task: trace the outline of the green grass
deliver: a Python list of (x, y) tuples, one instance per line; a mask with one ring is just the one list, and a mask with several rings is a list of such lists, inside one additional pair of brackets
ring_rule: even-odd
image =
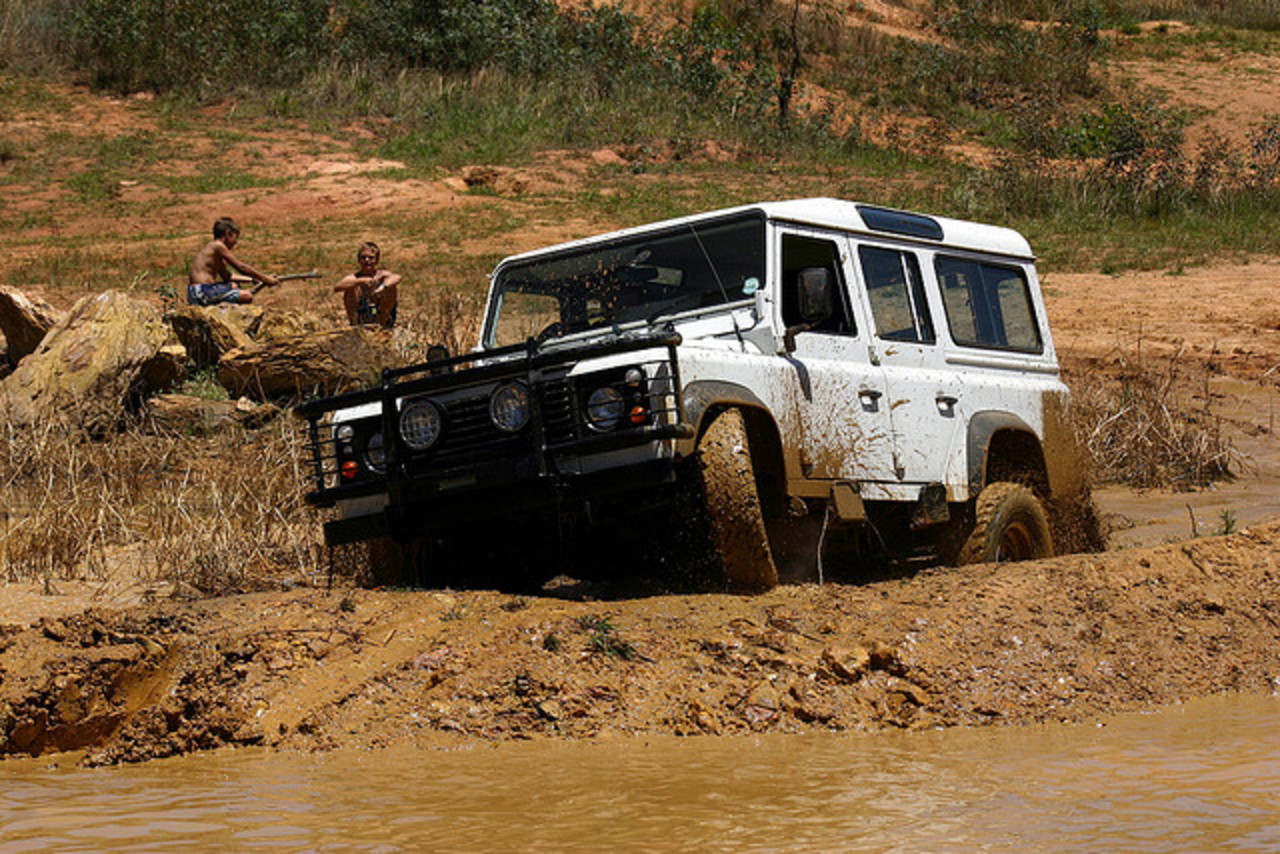
[(250, 189), (265, 189), (281, 187), (289, 182), (288, 178), (270, 176), (247, 171), (239, 171), (228, 169), (218, 169), (194, 175), (160, 175), (152, 176), (151, 180), (173, 193), (186, 196), (193, 195), (203, 195), (230, 191)]
[(216, 369), (212, 367), (193, 373), (174, 390), (178, 393), (210, 401), (224, 401), (229, 399), (228, 391), (218, 382)]

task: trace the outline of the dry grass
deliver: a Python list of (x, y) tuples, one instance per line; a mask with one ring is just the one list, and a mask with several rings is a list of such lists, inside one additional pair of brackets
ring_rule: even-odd
[(441, 290), (427, 292), (413, 310), (406, 312), (402, 302), (395, 341), (398, 356), (407, 362), (424, 361), (430, 345), (443, 345), (454, 355), (466, 353), (478, 343), (482, 318), (483, 305), (473, 296)]
[(306, 583), (321, 577), (324, 564), (319, 514), (301, 502), (303, 457), (288, 420), (284, 419), (255, 432), (234, 427), (207, 438), (152, 433), (143, 422), (105, 438), (93, 438), (73, 428), (50, 426), (28, 431), (6, 428), (0, 438), (0, 508), (0, 575), (8, 580), (101, 578), (111, 553), (131, 547), (141, 556), (134, 569), (141, 580), (169, 582), (212, 594), (274, 587), (285, 583)]
[[(70, 412), (64, 420), (29, 430), (0, 425), (0, 577), (9, 580), (102, 579), (113, 556), (126, 550), (139, 556), (132, 567), (142, 581), (165, 582), (211, 595), (325, 580), (335, 567), (340, 575), (352, 575), (326, 551), (322, 538), (322, 514), (304, 503), (308, 460), (295, 423), (287, 416), (254, 431), (235, 424), (211, 435), (174, 434), (149, 421), (144, 411), (119, 430), (120, 412)], [(478, 339), (481, 308), (473, 298), (438, 291), (403, 316), (394, 341), (401, 360), (424, 360), (429, 345), (444, 344), (453, 353), (467, 352)]]
[(1114, 370), (1085, 369), (1071, 372), (1074, 424), (1089, 455), (1094, 482), (1123, 484), (1137, 488), (1197, 489), (1234, 476), (1244, 461), (1224, 431), (1222, 419), (1212, 412), (1207, 388), (1208, 368), (1183, 367), (1182, 350), (1164, 364), (1143, 358), (1140, 346), (1136, 352), (1117, 351)]

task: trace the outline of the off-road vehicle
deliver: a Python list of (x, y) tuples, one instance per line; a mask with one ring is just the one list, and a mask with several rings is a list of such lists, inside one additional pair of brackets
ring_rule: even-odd
[(1078, 505), (1082, 488), (1065, 417), (1067, 398), (1046, 319), (1031, 247), (1010, 229), (822, 198), (756, 204), (655, 223), (508, 257), (493, 271), (479, 344), (473, 351), (384, 372), (380, 387), (302, 404), (313, 457), (312, 504), (338, 509), (324, 531), (330, 546), (369, 540), (382, 560), (413, 558), (426, 574), (452, 538), (513, 547), (517, 555), (554, 561), (568, 539), (594, 544), (585, 561), (602, 573), (620, 565), (621, 529), (650, 543), (671, 541), (689, 520), (656, 512), (694, 496), (725, 580), (733, 588), (762, 589), (791, 574), (812, 573), (833, 544), (866, 541), (954, 562), (1016, 560), (1051, 555), (1059, 508)]

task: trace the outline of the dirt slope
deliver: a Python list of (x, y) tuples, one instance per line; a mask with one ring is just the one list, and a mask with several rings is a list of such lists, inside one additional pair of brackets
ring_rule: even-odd
[(1225, 691), (1272, 692), (1280, 681), (1280, 523), (1226, 537), (1097, 556), (1077, 556), (1019, 565), (982, 565), (860, 585), (791, 586), (760, 596), (655, 597), (601, 602), (516, 597), (492, 592), (305, 591), (141, 608), (132, 612), (91, 611), (9, 632), (0, 642), (0, 752), (20, 753), (85, 748), (91, 763), (138, 760), (227, 744), (262, 743), (302, 749), (406, 743), (442, 747), (463, 741), (653, 733), (716, 734), (922, 727), (1079, 719)]

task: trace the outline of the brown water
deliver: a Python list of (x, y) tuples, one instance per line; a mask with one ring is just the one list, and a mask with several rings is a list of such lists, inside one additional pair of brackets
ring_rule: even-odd
[(370, 850), (677, 850), (927, 851), (976, 850), (1277, 851), (1280, 842), (1280, 697), (1224, 697), (1088, 725), (766, 738), (623, 739), (591, 743), (537, 742), (445, 752), (397, 751), (306, 756), (247, 751), (192, 756), (140, 766), (95, 770), (52, 768), (46, 759), (0, 764), (0, 850)]

